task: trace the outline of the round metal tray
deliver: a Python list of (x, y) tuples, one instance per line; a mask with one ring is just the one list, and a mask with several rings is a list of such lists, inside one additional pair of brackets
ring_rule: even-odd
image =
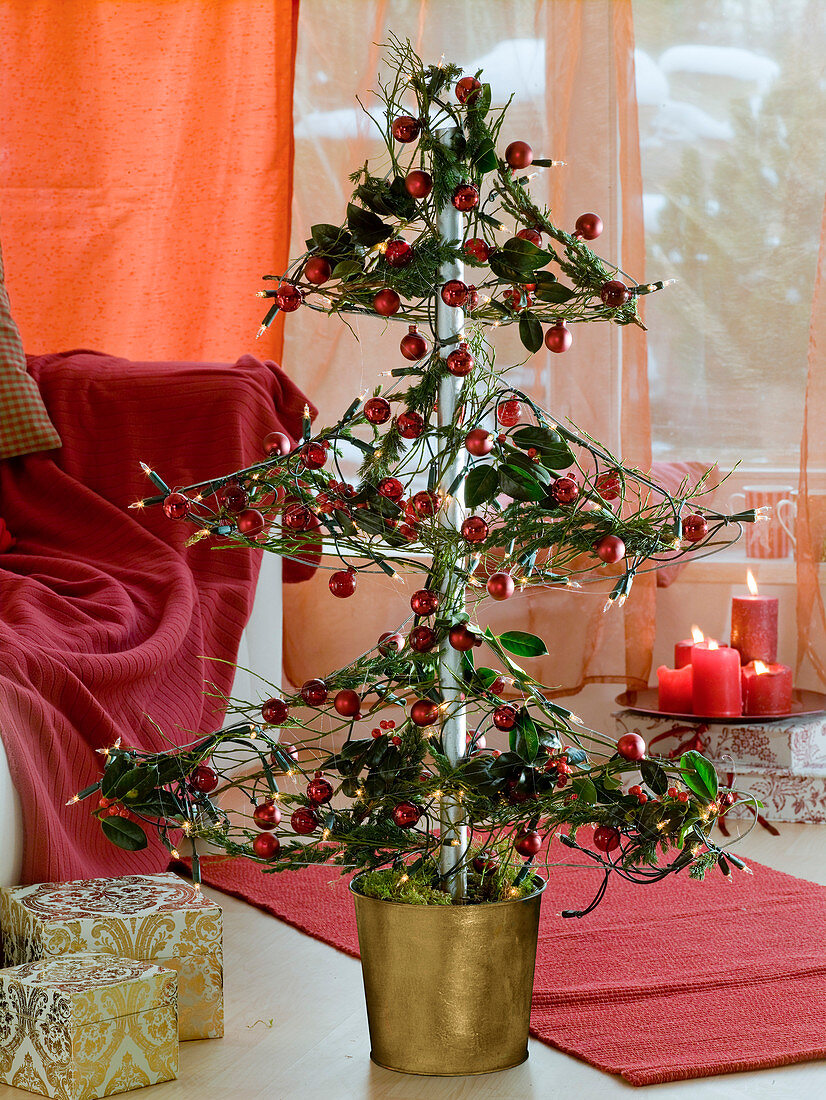
[(640, 691), (626, 691), (616, 697), (616, 703), (625, 708), (639, 713), (656, 717), (680, 719), (690, 722), (698, 722), (722, 724), (731, 724), (740, 721), (748, 721), (752, 723), (766, 723), (777, 722), (792, 717), (811, 716), (826, 713), (826, 694), (804, 689), (794, 689), (792, 693), (792, 708), (787, 714), (777, 715), (746, 715), (725, 717), (663, 712), (658, 709), (658, 688), (648, 688)]

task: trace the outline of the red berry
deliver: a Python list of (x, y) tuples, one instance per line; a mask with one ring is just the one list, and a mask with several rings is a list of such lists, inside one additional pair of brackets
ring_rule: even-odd
[(676, 798), (678, 794), (678, 789), (674, 786), (668, 788), (667, 792), (668, 796), (672, 798)]
[(256, 826), (262, 830), (271, 830), (276, 828), (280, 824), (281, 818), (281, 812), (274, 800), (270, 799), (255, 806), (253, 813), (253, 820)]
[(600, 826), (595, 830), (593, 840), (594, 846), (599, 850), (603, 852), (608, 853), (616, 849), (620, 844), (621, 836), (617, 829), (607, 826)]
[(683, 803), (687, 803), (689, 800), (689, 794), (685, 791), (681, 791), (677, 796), (678, 800)]
[(393, 736), (391, 739), (391, 743), (397, 747), (401, 745), (402, 741), (401, 737), (397, 736)]
[(634, 733), (630, 733), (622, 736), (617, 742), (617, 752), (624, 758), (631, 761), (642, 760), (645, 756), (646, 746), (644, 740), (639, 734)]
[(628, 791), (629, 795), (639, 797), (643, 792), (641, 786), (637, 785), (632, 785)]

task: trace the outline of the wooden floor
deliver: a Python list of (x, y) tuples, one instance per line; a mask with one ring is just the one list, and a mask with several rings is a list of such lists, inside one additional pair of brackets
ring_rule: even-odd
[[(381, 1069), (371, 1063), (359, 963), (243, 903), (208, 890), (225, 909), (227, 1031), (224, 1040), (182, 1043), (179, 1080), (134, 1093), (143, 1100), (362, 1100), (465, 1100), (551, 1100), (558, 1097), (586, 1100), (638, 1095), (646, 1100), (668, 1097), (701, 1100), (826, 1098), (826, 1062), (808, 1063), (773, 1070), (688, 1081), (636, 1090), (618, 1078), (601, 1072), (542, 1043), (531, 1040), (529, 1061), (514, 1070), (480, 1077), (445, 1079), (406, 1076)], [(826, 826), (786, 825), (778, 839), (758, 829), (737, 850), (763, 863), (826, 884)], [(0, 1085), (0, 1100), (22, 1100), (28, 1094)]]

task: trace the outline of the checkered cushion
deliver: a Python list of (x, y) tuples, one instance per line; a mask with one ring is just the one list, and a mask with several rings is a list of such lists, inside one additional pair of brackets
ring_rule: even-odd
[(26, 371), (26, 361), (19, 331), (12, 317), (4, 279), (2, 252), (0, 248), (0, 459), (61, 447), (61, 440), (50, 420), (36, 384)]

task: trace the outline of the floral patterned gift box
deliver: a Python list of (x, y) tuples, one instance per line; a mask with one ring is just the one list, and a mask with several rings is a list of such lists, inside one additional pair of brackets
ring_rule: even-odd
[(89, 1100), (176, 1078), (178, 1066), (177, 981), (174, 970), (105, 953), (72, 953), (0, 970), (0, 1081), (26, 1090), (62, 1100)]
[(0, 888), (0, 923), (2, 927), (6, 966), (10, 966), (78, 951), (107, 952), (144, 961), (153, 961), (178, 972), (179, 1036), (181, 1040), (222, 1037), (223, 1023), (222, 912), (218, 905), (204, 897), (193, 885), (170, 872), (155, 874)]

